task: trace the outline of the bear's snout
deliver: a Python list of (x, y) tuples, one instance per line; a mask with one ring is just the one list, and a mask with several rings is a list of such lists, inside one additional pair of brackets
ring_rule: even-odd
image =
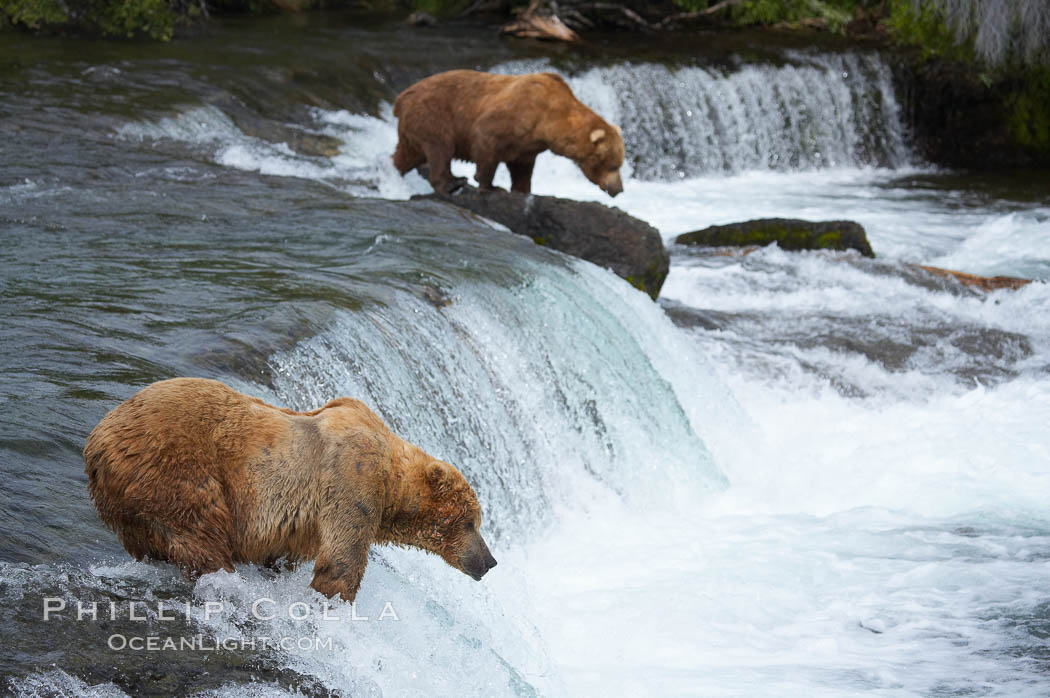
[(619, 172), (617, 172), (611, 176), (604, 178), (600, 186), (607, 193), (612, 197), (614, 197), (623, 191), (622, 181)]
[(462, 558), (462, 568), (464, 572), (476, 580), (480, 580), (490, 569), (496, 566), (497, 562), (489, 550), (483, 538), (479, 535), (475, 534), (469, 544)]

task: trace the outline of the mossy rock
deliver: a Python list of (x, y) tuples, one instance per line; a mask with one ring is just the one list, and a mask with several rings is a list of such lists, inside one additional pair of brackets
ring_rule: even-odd
[(866, 257), (875, 257), (864, 230), (860, 224), (850, 221), (836, 221), (814, 222), (797, 219), (775, 219), (761, 219), (712, 227), (680, 235), (674, 241), (679, 244), (713, 247), (739, 247), (764, 246), (776, 242), (782, 249), (791, 251), (806, 250), (856, 250)]

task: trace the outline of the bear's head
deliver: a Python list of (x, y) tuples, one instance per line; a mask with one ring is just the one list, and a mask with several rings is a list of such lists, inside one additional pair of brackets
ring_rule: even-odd
[(588, 132), (588, 143), (585, 147), (585, 156), (577, 163), (587, 178), (613, 197), (623, 191), (620, 169), (623, 163), (625, 151), (620, 129), (599, 120)]
[(481, 509), (474, 492), (465, 478), (456, 468), (445, 462), (434, 460), (426, 466), (424, 480), (428, 496), (424, 497), (426, 504), (422, 507), (416, 520), (416, 534), (420, 547), (439, 555), (451, 566), (478, 580), (497, 564), (479, 530), (481, 525)]

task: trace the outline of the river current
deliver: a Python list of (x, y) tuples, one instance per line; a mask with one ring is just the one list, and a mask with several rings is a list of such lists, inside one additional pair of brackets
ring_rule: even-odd
[[(15, 695), (234, 695), (1043, 696), (1050, 686), (1050, 194), (1046, 172), (955, 174), (922, 163), (902, 124), (887, 61), (874, 49), (733, 44), (621, 51), (613, 44), (566, 57), (557, 49), (499, 42), (480, 30), (417, 30), (343, 15), (222, 23), (207, 35), (162, 45), (0, 37), (0, 315), (0, 599), (0, 680)], [(479, 584), (418, 551), (374, 548), (355, 610), (336, 603), (332, 622), (310, 584), (311, 565), (283, 573), (247, 567), (186, 582), (169, 565), (133, 562), (91, 508), (80, 451), (102, 414), (151, 381), (178, 375), (211, 376), (274, 403), (305, 410), (341, 394), (362, 398), (402, 436), (460, 467), (477, 490), (498, 566)], [(628, 151), (624, 193), (611, 202), (565, 159), (540, 156), (533, 192), (611, 203), (657, 227), (671, 248), (672, 270), (656, 304), (605, 269), (549, 251), (449, 205), (407, 199), (430, 189), (415, 173), (401, 179), (388, 161), (397, 137), (390, 105), (399, 90), (431, 72), (457, 67), (563, 73), (582, 100), (622, 127)], [(863, 223), (877, 257), (763, 249), (744, 255), (715, 256), (672, 245), (677, 233), (766, 215)], [(917, 269), (917, 264), (1035, 279), (1021, 290), (982, 293)], [(192, 648), (135, 645), (150, 638), (196, 642)], [(78, 619), (77, 602), (100, 609)]]

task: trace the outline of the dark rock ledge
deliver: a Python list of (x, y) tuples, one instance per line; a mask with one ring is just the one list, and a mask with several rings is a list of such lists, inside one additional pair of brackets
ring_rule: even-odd
[(452, 195), (433, 194), (419, 197), (446, 201), (501, 224), (518, 234), (530, 237), (537, 243), (610, 269), (655, 300), (668, 273), (670, 260), (659, 233), (654, 227), (617, 209), (593, 202), (582, 202), (554, 197), (524, 194), (499, 190), (483, 193), (474, 187), (464, 186)]

